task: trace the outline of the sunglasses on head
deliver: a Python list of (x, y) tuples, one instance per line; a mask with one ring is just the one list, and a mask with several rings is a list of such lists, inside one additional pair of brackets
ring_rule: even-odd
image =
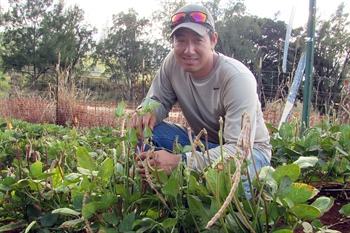
[[(174, 14), (171, 18), (171, 27), (173, 27), (181, 23), (185, 22), (187, 18), (192, 22), (199, 23), (207, 23), (207, 16), (205, 13), (201, 12), (194, 11), (192, 12), (182, 12)], [(209, 22), (208, 23), (210, 26)]]

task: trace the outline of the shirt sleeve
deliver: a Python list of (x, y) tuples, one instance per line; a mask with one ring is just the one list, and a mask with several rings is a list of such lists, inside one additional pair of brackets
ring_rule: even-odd
[(170, 52), (163, 62), (160, 68), (157, 72), (149, 90), (146, 97), (150, 97), (150, 101), (160, 103), (160, 106), (154, 107), (153, 112), (156, 117), (156, 124), (161, 122), (168, 117), (169, 113), (173, 106), (177, 101), (176, 95), (172, 87), (171, 78), (171, 71), (173, 64), (173, 52)]
[[(237, 149), (236, 147), (242, 126), (242, 117), (245, 112), (249, 115), (251, 125), (250, 140), (251, 148), (253, 145), (255, 136), (257, 116), (257, 112), (259, 105), (256, 89), (257, 88), (255, 78), (248, 73), (242, 73), (237, 77), (230, 79), (224, 86), (222, 94), (222, 100), (225, 110), (225, 114), (223, 117), (223, 147), (222, 149), (225, 157), (227, 156), (234, 155)], [(207, 155), (202, 155), (199, 151), (198, 154), (199, 160), (198, 162), (196, 156), (192, 159), (191, 153), (187, 153), (187, 161), (192, 161), (192, 169), (199, 172), (200, 171), (200, 167), (199, 163), (204, 167), (209, 164)], [(210, 163), (212, 163), (221, 157), (221, 149), (219, 145), (218, 147), (209, 150)]]

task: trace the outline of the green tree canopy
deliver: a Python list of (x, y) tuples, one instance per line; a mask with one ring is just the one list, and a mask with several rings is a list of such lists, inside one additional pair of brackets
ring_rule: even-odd
[(5, 28), (3, 36), (3, 43), (6, 51), (0, 55), (3, 61), (2, 65), (5, 71), (13, 70), (28, 75), (33, 83), (43, 75), (53, 70), (58, 62), (58, 54), (61, 53), (61, 69), (65, 69), (70, 74), (69, 78), (80, 60), (87, 55), (87, 52), (92, 50), (94, 46), (94, 42), (91, 36), (97, 31), (84, 21), (84, 11), (76, 6), (70, 8), (64, 12), (64, 2), (60, 0), (58, 4), (53, 4), (53, 0), (9, 0), (10, 9), (3, 14), (3, 27)]
[(315, 101), (321, 112), (328, 112), (333, 102), (337, 103), (341, 102), (339, 93), (341, 93), (344, 86), (344, 80), (349, 79), (350, 57), (350, 26), (349, 13), (344, 11), (345, 3), (341, 3), (338, 7), (336, 12), (331, 16), (329, 20), (320, 20), (316, 32), (314, 63), (314, 75), (313, 90), (316, 92)]

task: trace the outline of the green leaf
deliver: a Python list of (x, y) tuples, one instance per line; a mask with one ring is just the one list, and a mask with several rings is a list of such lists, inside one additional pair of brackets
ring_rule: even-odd
[(119, 103), (117, 108), (114, 113), (116, 115), (114, 116), (121, 117), (125, 114), (124, 113), (125, 104), (123, 100), (121, 103)]
[(79, 218), (79, 219), (70, 220), (62, 223), (60, 226), (60, 228), (66, 228), (73, 229), (76, 225), (81, 223), (85, 221), (84, 220), (83, 218)]
[(14, 230), (20, 228), (26, 227), (28, 225), (27, 221), (23, 220), (19, 220), (18, 222), (12, 222), (4, 226), (0, 227), (0, 232), (4, 232)]
[(117, 197), (114, 195), (110, 193), (107, 193), (102, 196), (100, 201), (101, 205), (99, 206), (99, 210), (106, 210), (108, 208), (117, 201)]
[(99, 207), (100, 204), (97, 202), (91, 202), (89, 203), (84, 206), (83, 205), (82, 214), (85, 219), (91, 218), (90, 217), (94, 216), (94, 215), (97, 211)]
[(176, 218), (169, 218), (165, 219), (162, 223), (162, 225), (164, 228), (165, 229), (169, 228), (174, 227), (177, 223), (178, 222)]
[(170, 177), (169, 179), (164, 185), (162, 189), (162, 193), (165, 195), (168, 195), (176, 198), (179, 193), (178, 181), (177, 177)]
[(108, 179), (109, 176), (113, 174), (114, 170), (114, 166), (113, 159), (109, 158), (106, 158), (105, 161), (103, 161), (99, 170), (98, 175), (100, 177), (103, 179)]
[(279, 229), (281, 230), (273, 231), (273, 233), (293, 233), (294, 231), (286, 229)]
[(86, 149), (83, 147), (78, 147), (76, 153), (77, 158), (78, 162), (78, 166), (82, 167), (83, 168), (87, 169), (91, 171), (95, 168), (94, 167), (95, 164), (93, 159)]
[(281, 183), (278, 189), (278, 193), (277, 191), (276, 195), (281, 196), (285, 196), (289, 194), (292, 190), (292, 182), (290, 178), (286, 176), (284, 176), (281, 181)]
[(227, 196), (229, 192), (228, 188), (231, 186), (228, 186), (228, 185), (230, 181), (228, 180), (227, 179), (227, 174), (223, 172), (219, 172), (218, 170), (214, 169), (208, 169), (207, 174), (207, 176), (208, 180), (215, 191), (218, 190), (219, 193), (216, 194), (220, 196), (220, 198), (225, 199)]
[(202, 202), (201, 202), (197, 196), (189, 195), (188, 196), (188, 203), (189, 209), (192, 215), (198, 216), (205, 220), (204, 221), (208, 222), (210, 219), (204, 207)]
[(8, 176), (10, 177), (5, 177), (3, 181), (2, 180), (2, 185), (7, 186), (9, 186), (17, 182), (16, 181), (13, 177)]
[(41, 162), (39, 161), (37, 161), (30, 165), (30, 171), (33, 177), (36, 178), (42, 174), (42, 170), (43, 166)]
[(206, 188), (202, 185), (198, 183), (197, 179), (192, 175), (189, 176), (188, 187), (187, 185), (188, 189), (188, 192), (191, 193), (195, 193), (196, 191), (200, 191), (201, 193), (206, 194), (207, 192)]
[(323, 197), (318, 197), (311, 205), (316, 207), (322, 211), (322, 213), (324, 213), (330, 210), (332, 207), (334, 203), (334, 199), (333, 197), (329, 197), (321, 196)]
[[(278, 189), (278, 185), (276, 181), (272, 176), (275, 170), (274, 168), (269, 166), (266, 166), (262, 168), (259, 173), (259, 178), (260, 180), (263, 185), (268, 187), (269, 194), (270, 194), (274, 196)], [(253, 180), (253, 184), (255, 187), (259, 187), (259, 184), (260, 182), (258, 182), (256, 176), (254, 176)]]
[(56, 222), (59, 216), (59, 214), (54, 214), (50, 212), (46, 214), (40, 218), (40, 222), (43, 227), (49, 227), (53, 226)]
[(130, 142), (135, 144), (135, 146), (138, 142), (138, 139), (136, 131), (133, 127), (130, 127), (128, 131), (127, 136)]
[(288, 164), (290, 165), (281, 166), (275, 169), (275, 171), (272, 175), (272, 176), (276, 181), (279, 185), (283, 176), (288, 176), (291, 180), (293, 183), (299, 177), (300, 173), (300, 169), (299, 165), (295, 164)]
[(144, 138), (148, 138), (152, 137), (153, 134), (152, 131), (148, 125), (146, 125), (143, 131), (143, 136)]
[(350, 202), (349, 204), (343, 205), (341, 209), (340, 208), (339, 213), (346, 216), (347, 217), (349, 217), (350, 215)]
[(314, 165), (318, 162), (318, 158), (315, 156), (311, 156), (307, 157), (303, 156), (301, 156), (294, 162), (293, 163), (293, 164), (297, 164), (301, 167), (299, 168), (306, 168), (316, 166)]
[(293, 183), (291, 189), (291, 191), (285, 196), (287, 197), (291, 200), (292, 200), (294, 204), (304, 203), (308, 200), (315, 196), (318, 192), (318, 190), (313, 187), (313, 186), (302, 183)]
[(60, 171), (61, 170), (63, 172), (61, 168), (57, 166), (54, 170), (54, 175), (52, 177), (52, 184), (54, 188), (55, 188), (59, 187), (62, 183), (62, 177)]
[(52, 213), (55, 214), (67, 215), (68, 216), (70, 215), (79, 216), (81, 213), (68, 208), (58, 208), (60, 209), (53, 210)]
[(127, 232), (132, 231), (133, 225), (135, 221), (135, 213), (130, 213), (130, 214), (126, 216), (120, 224), (118, 228), (119, 230), (119, 231), (123, 232)]
[(24, 233), (26, 233), (30, 232), (31, 228), (37, 223), (36, 221), (32, 221), (26, 228)]
[(130, 193), (124, 186), (117, 184), (115, 186), (115, 190), (116, 194), (120, 195), (125, 199), (129, 199), (127, 198), (131, 195)]
[(291, 211), (295, 214), (297, 218), (302, 219), (309, 220), (313, 220), (321, 216), (322, 214), (321, 210), (320, 210), (316, 207), (310, 205), (304, 204), (297, 204), (291, 208)]
[(110, 224), (117, 225), (119, 224), (119, 219), (115, 213), (103, 213), (102, 216), (105, 221)]

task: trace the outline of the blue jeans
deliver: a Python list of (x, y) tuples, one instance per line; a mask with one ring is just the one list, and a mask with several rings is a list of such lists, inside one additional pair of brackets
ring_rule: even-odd
[[(178, 137), (178, 143), (183, 146), (191, 144), (188, 135), (188, 131), (186, 127), (176, 124), (162, 121), (163, 122), (155, 126), (153, 131), (152, 142), (156, 149), (165, 149), (172, 153), (173, 149), (174, 142)], [(260, 151), (254, 148), (253, 149), (254, 161), (258, 172), (262, 167), (266, 166), (270, 166), (270, 161), (267, 160), (266, 156)], [(252, 198), (251, 197), (249, 182), (246, 180), (243, 184), (248, 199)], [(248, 166), (250, 176), (250, 180), (252, 180), (255, 174), (255, 171), (253, 163)], [(210, 142), (209, 141), (207, 149), (211, 149), (219, 146), (219, 144)], [(206, 145), (205, 140), (201, 139), (203, 145)], [(241, 178), (246, 179), (246, 176)]]

